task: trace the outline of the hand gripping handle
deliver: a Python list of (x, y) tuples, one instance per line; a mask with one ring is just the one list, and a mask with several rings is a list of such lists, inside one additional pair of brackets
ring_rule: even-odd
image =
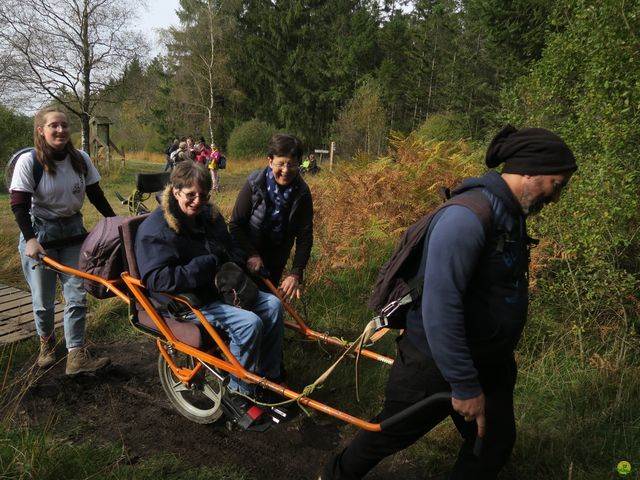
[[(423, 399), (407, 408), (380, 422), (381, 430), (387, 430), (398, 423), (408, 418), (424, 408), (428, 407), (441, 402), (447, 401), (451, 402), (451, 394), (448, 392), (440, 392)], [(483, 438), (476, 435), (473, 452), (476, 457), (479, 457), (482, 451), (483, 443)]]

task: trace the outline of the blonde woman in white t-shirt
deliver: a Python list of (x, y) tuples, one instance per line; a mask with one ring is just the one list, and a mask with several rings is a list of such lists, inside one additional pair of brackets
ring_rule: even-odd
[(48, 107), (39, 111), (34, 117), (34, 151), (24, 153), (16, 160), (10, 188), (11, 207), (21, 232), (19, 243), (19, 249), (24, 274), (32, 293), (33, 312), (37, 331), (40, 338), (40, 351), (37, 363), (42, 368), (51, 367), (56, 361), (55, 351), (54, 310), (57, 278), (61, 283), (65, 302), (64, 317), (65, 342), (68, 353), (65, 372), (69, 375), (97, 371), (110, 363), (109, 357), (97, 357), (90, 354), (85, 345), (86, 294), (80, 277), (70, 275), (39, 267), (39, 256), (46, 255), (68, 267), (77, 268), (82, 238), (86, 231), (83, 225), (81, 210), (85, 195), (103, 216), (116, 216), (99, 185), (100, 175), (86, 153), (75, 149), (71, 141), (68, 115), (58, 107)]

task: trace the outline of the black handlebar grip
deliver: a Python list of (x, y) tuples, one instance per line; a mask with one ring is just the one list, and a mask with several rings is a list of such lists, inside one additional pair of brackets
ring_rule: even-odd
[(423, 399), (407, 408), (380, 422), (381, 430), (388, 430), (390, 427), (407, 418), (426, 407), (445, 400), (450, 401), (452, 395), (448, 392), (440, 392)]
[[(386, 430), (399, 422), (401, 422), (422, 409), (432, 405), (446, 400), (451, 401), (451, 394), (448, 392), (441, 392), (432, 395), (418, 402), (403, 410), (380, 422), (380, 426), (381, 430)], [(473, 449), (473, 453), (476, 457), (480, 456), (483, 446), (483, 437), (476, 436)]]

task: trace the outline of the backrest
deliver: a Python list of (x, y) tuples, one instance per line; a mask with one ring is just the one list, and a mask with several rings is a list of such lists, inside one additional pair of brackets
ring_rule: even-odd
[[(114, 280), (119, 281), (124, 267), (124, 261), (122, 251), (122, 242), (120, 232), (120, 225), (129, 218), (123, 216), (103, 217), (85, 238), (80, 249), (77, 268), (86, 273), (107, 280)], [(97, 298), (102, 299), (114, 296), (113, 291), (103, 284), (85, 278), (84, 283), (86, 291)]]
[(137, 231), (140, 225), (150, 214), (141, 215), (132, 217), (125, 220), (120, 227), (120, 232), (124, 257), (126, 265), (125, 267), (130, 275), (136, 279), (140, 279), (140, 276), (135, 255), (135, 239)]

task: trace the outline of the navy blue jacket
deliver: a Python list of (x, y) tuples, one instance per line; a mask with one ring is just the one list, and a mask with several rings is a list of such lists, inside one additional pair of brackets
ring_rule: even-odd
[(473, 398), (482, 392), (478, 378), (481, 370), (511, 357), (518, 342), (527, 317), (528, 291), (529, 238), (526, 232), (526, 219), (519, 204), (498, 172), (492, 171), (482, 177), (467, 179), (452, 194), (459, 195), (472, 188), (481, 188), (490, 201), (493, 213), (493, 224), (490, 238), (485, 238), (485, 233), (479, 218), (465, 206), (453, 206), (443, 209), (432, 222), (422, 256), (420, 273), (424, 275), (422, 305), (408, 312), (406, 333), (411, 342), (434, 359), (445, 379), (451, 386), (454, 397), (460, 399)]
[[(208, 303), (219, 298), (214, 282), (215, 273), (222, 264), (232, 259), (236, 260), (241, 257), (236, 250), (232, 249), (231, 238), (228, 232), (226, 222), (215, 206), (209, 204), (196, 218), (195, 227), (188, 226), (176, 200), (171, 193), (171, 188), (167, 187), (163, 193), (161, 205), (139, 226), (135, 241), (135, 252), (142, 283), (152, 292), (184, 293), (189, 292), (195, 293), (201, 301)], [(158, 295), (152, 296), (161, 303), (166, 303), (168, 298)]]
[(266, 229), (269, 222), (265, 221), (269, 199), (266, 186), (266, 179), (267, 167), (251, 173), (238, 195), (232, 214), (229, 227), (234, 244), (250, 256), (259, 254), (269, 272), (272, 282), (278, 283), (288, 259), (295, 240), (296, 248), (292, 264), (291, 273), (297, 275), (301, 281), (304, 269), (308, 262), (313, 243), (313, 209), (311, 193), (309, 187), (299, 174), (294, 180), (298, 185), (287, 220), (286, 231), (284, 241), (278, 245), (273, 244)]

